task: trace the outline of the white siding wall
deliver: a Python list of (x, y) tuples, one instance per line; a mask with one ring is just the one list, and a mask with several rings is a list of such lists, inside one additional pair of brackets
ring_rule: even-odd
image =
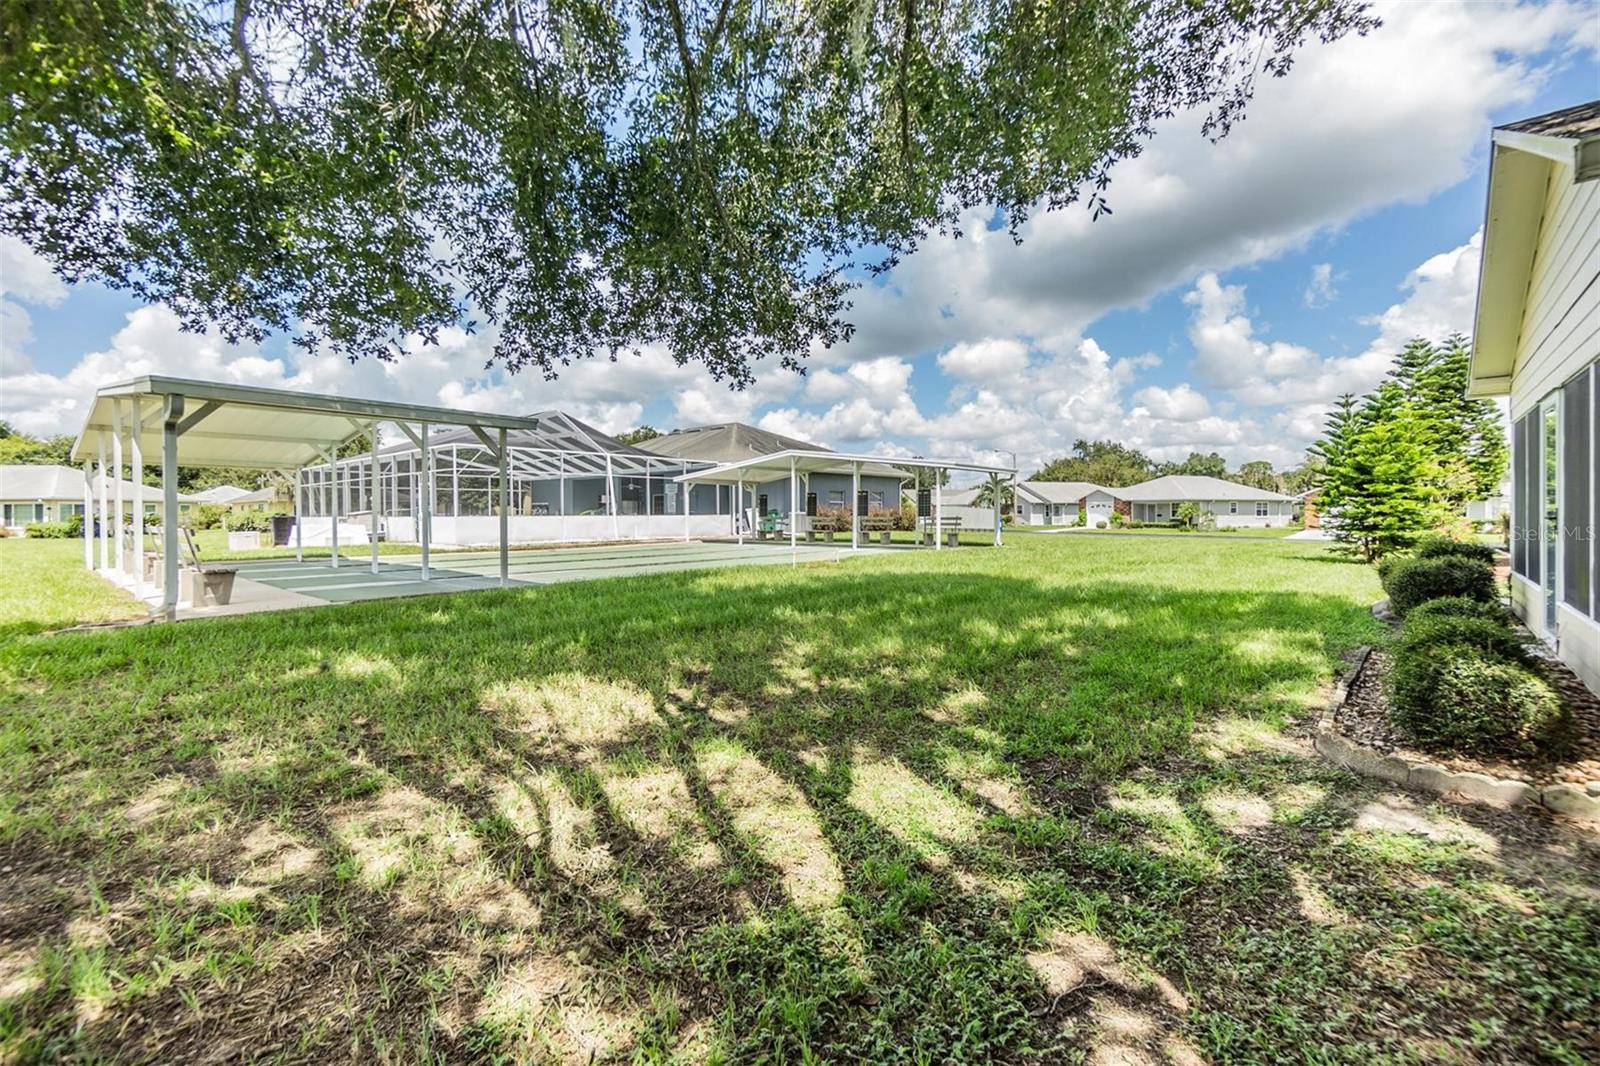
[[(1513, 369), (1511, 415), (1513, 421), (1537, 407), (1541, 400), (1600, 355), (1600, 238), (1600, 180), (1573, 184), (1571, 166), (1552, 165), (1541, 229), (1535, 253), (1527, 301)], [(1560, 656), (1594, 689), (1600, 692), (1600, 626), (1563, 605), (1557, 611), (1556, 634), (1545, 633), (1544, 599), (1540, 587), (1518, 577), (1512, 581), (1512, 605), (1537, 634), (1557, 639)]]

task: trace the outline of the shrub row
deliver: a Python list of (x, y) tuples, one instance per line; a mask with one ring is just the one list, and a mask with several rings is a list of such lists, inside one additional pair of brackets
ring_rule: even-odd
[(1493, 605), (1498, 599), (1493, 570), (1494, 550), (1487, 545), (1454, 541), (1442, 538), (1431, 538), (1420, 542), (1414, 554), (1406, 556), (1393, 555), (1383, 558), (1378, 565), (1379, 576), (1395, 613), (1403, 617), (1420, 604), (1442, 597), (1460, 597)]
[[(1569, 713), (1512, 628), (1507, 614), (1492, 598), (1492, 577), (1489, 600), (1477, 595), (1435, 597), (1412, 606), (1393, 649), (1394, 666), (1390, 677), (1392, 717), (1422, 748), (1470, 753), (1538, 751), (1556, 744), (1569, 727)], [(1412, 564), (1464, 563), (1488, 570), (1481, 561), (1446, 555), (1411, 560)], [(1411, 572), (1440, 573), (1409, 566), (1394, 568), (1391, 577)]]

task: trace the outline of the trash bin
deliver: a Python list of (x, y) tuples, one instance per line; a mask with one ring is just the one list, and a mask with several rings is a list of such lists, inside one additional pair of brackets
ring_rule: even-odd
[(278, 514), (271, 517), (272, 547), (285, 546), (289, 544), (294, 521), (294, 516)]

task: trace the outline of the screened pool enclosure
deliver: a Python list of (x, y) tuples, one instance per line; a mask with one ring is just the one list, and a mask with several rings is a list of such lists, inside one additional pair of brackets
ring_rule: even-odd
[[(689, 493), (675, 479), (692, 470), (713, 465), (666, 458), (624, 444), (563, 412), (548, 411), (526, 417), (535, 428), (507, 431), (507, 463), (511, 539), (518, 543), (549, 541), (731, 535), (734, 516), (727, 488), (704, 485)], [(444, 545), (493, 544), (498, 537), (498, 462), (493, 449), (470, 428), (435, 432), (400, 424), (403, 441), (380, 448), (375, 457), (364, 453), (305, 468), (300, 474), (299, 513), (305, 517), (305, 535), (320, 542), (337, 514), (342, 523), (362, 524), (375, 509), (381, 536), (398, 541), (420, 541), (419, 519), (428, 515), (432, 543)]]

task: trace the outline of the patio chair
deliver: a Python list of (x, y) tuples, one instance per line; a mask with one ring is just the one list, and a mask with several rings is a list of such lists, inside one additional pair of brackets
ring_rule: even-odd
[(227, 605), (230, 601), (234, 582), (237, 572), (236, 568), (204, 563), (200, 557), (190, 529), (185, 526), (180, 528), (191, 561), (195, 578), (200, 582), (199, 589), (201, 596), (193, 598), (197, 606), (201, 599), (209, 599), (216, 605)]

